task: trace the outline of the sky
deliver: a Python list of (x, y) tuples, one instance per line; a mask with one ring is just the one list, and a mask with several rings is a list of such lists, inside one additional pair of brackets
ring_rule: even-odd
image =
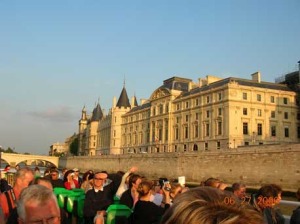
[(149, 99), (154, 90), (163, 84), (163, 80), (176, 76), (189, 78), (196, 82), (207, 75), (214, 75), (220, 77), (237, 77), (250, 79), (253, 72), (261, 71), (262, 81), (274, 82), (275, 78), (298, 69), (298, 62), (300, 58), (300, 0), (294, 0), (167, 0), (114, 0), (110, 1), (98, 0), (53, 0), (49, 1), (31, 0), (0, 0), (0, 146), (5, 149), (9, 147), (20, 153), (26, 153), (47, 155), (52, 144), (58, 142), (64, 142), (66, 138), (78, 132), (78, 122), (84, 105), (90, 114), (98, 101), (106, 114), (112, 106), (113, 97), (119, 97), (125, 81), (125, 86), (130, 99), (134, 94), (139, 99)]

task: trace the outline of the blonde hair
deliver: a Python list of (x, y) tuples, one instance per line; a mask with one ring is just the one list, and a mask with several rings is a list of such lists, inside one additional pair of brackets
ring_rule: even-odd
[(263, 221), (261, 215), (251, 208), (238, 206), (238, 202), (236, 205), (230, 205), (223, 202), (226, 197), (232, 197), (233, 201), (235, 197), (228, 193), (225, 193), (218, 189), (210, 187), (197, 187), (179, 195), (175, 199), (173, 204), (165, 214), (162, 219), (161, 224), (187, 224), (185, 223), (194, 224), (242, 224), (246, 223), (249, 224), (263, 224)]

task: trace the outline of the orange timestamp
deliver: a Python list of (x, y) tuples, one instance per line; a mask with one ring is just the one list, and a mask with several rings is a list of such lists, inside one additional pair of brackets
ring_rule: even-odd
[(271, 207), (275, 205), (278, 200), (278, 197), (267, 197), (259, 196), (257, 199), (257, 204), (262, 207)]
[[(240, 204), (238, 203), (237, 204), (237, 199), (236, 199), (232, 197), (225, 197), (223, 201), (226, 205), (231, 205)], [(250, 196), (246, 196), (241, 199), (241, 203), (239, 203), (242, 205), (246, 204), (250, 204), (251, 198)]]

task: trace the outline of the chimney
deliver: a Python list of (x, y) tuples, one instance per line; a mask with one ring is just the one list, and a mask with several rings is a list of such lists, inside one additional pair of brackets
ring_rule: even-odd
[(117, 107), (116, 106), (116, 97), (114, 97), (113, 100), (113, 108)]
[(261, 77), (260, 72), (256, 72), (252, 74), (251, 73), (252, 79), (252, 80), (257, 82), (260, 83), (261, 81)]

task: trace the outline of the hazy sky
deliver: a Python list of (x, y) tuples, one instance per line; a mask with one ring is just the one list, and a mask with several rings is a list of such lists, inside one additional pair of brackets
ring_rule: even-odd
[(123, 0), (117, 1), (87, 0), (83, 1), (71, 0), (32, 1), (0, 0), (0, 104), (0, 145), (5, 148), (12, 147), (18, 152), (28, 152), (34, 154), (47, 154), (52, 143), (63, 141), (77, 131), (82, 107), (86, 104), (87, 111), (91, 113), (99, 97), (101, 107), (107, 111), (111, 108), (113, 97), (119, 97), (125, 76), (127, 90), (129, 97), (136, 95), (138, 99), (149, 98), (153, 91), (161, 85), (164, 80), (175, 75), (192, 79), (196, 82), (198, 78), (211, 74), (216, 76), (250, 78), (250, 74), (260, 70), (263, 81), (273, 82), (275, 78), (285, 73), (297, 70), (297, 63), (300, 59), (300, 0), (294, 0), (193, 0), (168, 0)]

